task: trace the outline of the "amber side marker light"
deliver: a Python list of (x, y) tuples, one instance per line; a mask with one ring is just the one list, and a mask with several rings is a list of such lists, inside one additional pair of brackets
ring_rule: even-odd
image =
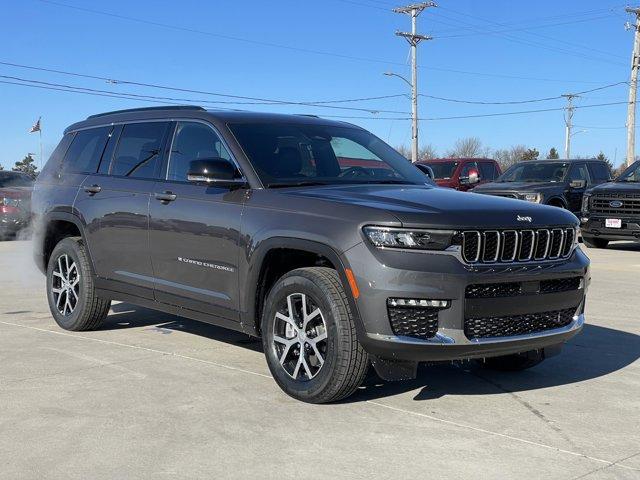
[(359, 299), (359, 290), (353, 273), (352, 270), (347, 268), (345, 271), (350, 288), (355, 299)]

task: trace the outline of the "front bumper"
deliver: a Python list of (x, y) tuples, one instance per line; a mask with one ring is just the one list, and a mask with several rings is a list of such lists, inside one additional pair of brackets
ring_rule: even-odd
[[(585, 296), (590, 281), (589, 260), (578, 247), (567, 260), (556, 262), (473, 267), (462, 263), (455, 256), (444, 254), (376, 250), (363, 242), (344, 253), (345, 260), (354, 272), (360, 292), (356, 304), (360, 319), (359, 340), (367, 352), (383, 359), (417, 361), (445, 361), (498, 356), (555, 346), (562, 343), (580, 332), (585, 320), (584, 314)], [(569, 308), (573, 313), (570, 323), (561, 327), (530, 334), (469, 339), (465, 333), (465, 318), (472, 314), (506, 316), (547, 312)], [(450, 301), (450, 307), (438, 312), (438, 324), (435, 336), (425, 339), (395, 335), (387, 311), (388, 298), (412, 298)], [(530, 284), (547, 280), (567, 279), (581, 277), (581, 287), (576, 291), (547, 294), (535, 294), (471, 300), (465, 294), (468, 285), (518, 282)]]
[[(640, 240), (640, 218), (629, 218), (613, 215), (606, 216), (598, 215), (591, 215), (583, 219), (581, 226), (582, 236), (599, 238), (612, 241), (621, 240)], [(622, 220), (622, 228), (606, 228), (606, 218), (618, 218)]]

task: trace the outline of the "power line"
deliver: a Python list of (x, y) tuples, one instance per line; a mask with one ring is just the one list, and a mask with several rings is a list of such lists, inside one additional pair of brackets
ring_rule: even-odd
[[(356, 61), (389, 65), (405, 66), (404, 63), (390, 61), (379, 59), (362, 57), (326, 51), (305, 48), (251, 39), (174, 25), (100, 10), (67, 4), (53, 0), (37, 0), (43, 3), (50, 5), (74, 10), (92, 14), (105, 16), (148, 25), (223, 39), (231, 41), (235, 41), (298, 52), (332, 57)], [(495, 78), (506, 78), (518, 80), (570, 83), (583, 83), (588, 84), (593, 82), (578, 80), (554, 79), (483, 72), (466, 71), (442, 67), (429, 66), (430, 70), (467, 75), (480, 76)]]

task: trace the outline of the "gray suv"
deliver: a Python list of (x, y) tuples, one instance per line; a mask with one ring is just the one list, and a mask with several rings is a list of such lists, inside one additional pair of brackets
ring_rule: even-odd
[(124, 301), (262, 337), (267, 363), (275, 380), (286, 393), (305, 402), (323, 403), (344, 399), (359, 387), (370, 365), (385, 380), (414, 379), (418, 363), (475, 359), (488, 368), (520, 370), (536, 365), (582, 329), (586, 289), (589, 282), (589, 261), (577, 246), (578, 219), (565, 210), (508, 199), (435, 188), (422, 172), (374, 135), (354, 125), (307, 116), (208, 111), (198, 107), (163, 107), (138, 109), (95, 115), (68, 128), (35, 185), (32, 204), (36, 221), (35, 260), (47, 277), (47, 295), (53, 318), (62, 328), (74, 331), (96, 329), (106, 317), (112, 300)]

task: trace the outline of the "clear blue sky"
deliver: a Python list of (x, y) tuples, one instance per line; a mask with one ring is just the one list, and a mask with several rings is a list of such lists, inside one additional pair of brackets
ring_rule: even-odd
[[(405, 94), (408, 88), (401, 80), (383, 76), (388, 69), (408, 76), (408, 45), (393, 32), (409, 29), (409, 18), (389, 11), (396, 3), (388, 0), (302, 0), (130, 1), (88, 2), (77, 0), (3, 0), (0, 21), (0, 61), (91, 75), (234, 95), (306, 102)], [(622, 3), (606, 0), (546, 0), (530, 2), (507, 0), (439, 0), (440, 8), (430, 9), (420, 16), (419, 31), (437, 38), (420, 46), (420, 89), (423, 94), (472, 101), (519, 101), (587, 90), (606, 84), (628, 81), (632, 33), (622, 28), (629, 19)], [(39, 153), (38, 136), (26, 132), (41, 115), (46, 159), (67, 125), (96, 112), (156, 104), (125, 99), (93, 96), (0, 83), (0, 162), (6, 169), (29, 152)], [(564, 143), (563, 111), (534, 114), (421, 122), (421, 143), (431, 143), (443, 154), (458, 137), (476, 136), (493, 149), (521, 143), (545, 152), (553, 146), (562, 151)], [(624, 156), (626, 104), (577, 110), (573, 122), (588, 131), (574, 136), (573, 154), (594, 156), (601, 150), (620, 164)], [(230, 99), (122, 84), (0, 65), (1, 76), (123, 93), (224, 101)], [(366, 112), (293, 105), (222, 105), (232, 108), (364, 117), (352, 120), (395, 145), (410, 143), (410, 122), (406, 120), (381, 120)], [(431, 118), (564, 107), (564, 100), (516, 105), (472, 105), (422, 98), (420, 117)], [(378, 117), (408, 117), (410, 110), (409, 100), (403, 97), (337, 105), (404, 113), (379, 113)], [(626, 84), (583, 95), (575, 104), (584, 105), (627, 101)], [(86, 7), (111, 14), (87, 12)], [(119, 16), (143, 19), (145, 24)], [(1, 77), (2, 81), (25, 82)]]

